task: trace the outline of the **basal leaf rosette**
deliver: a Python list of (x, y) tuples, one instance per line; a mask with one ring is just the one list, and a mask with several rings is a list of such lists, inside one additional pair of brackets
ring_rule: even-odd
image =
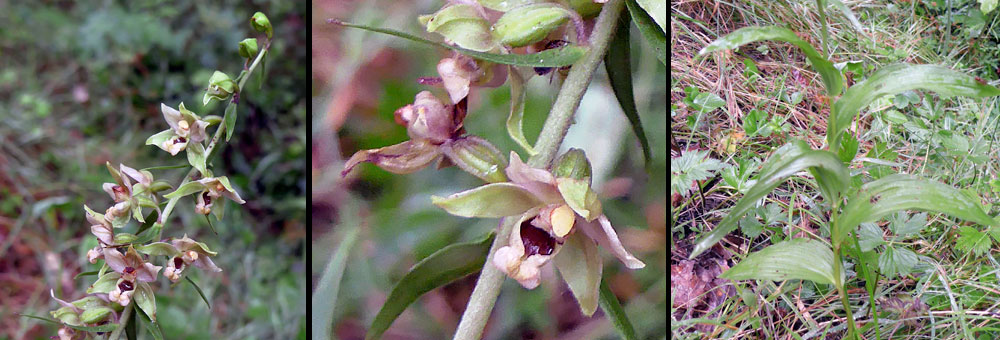
[(524, 287), (531, 290), (540, 284), (540, 268), (553, 259), (563, 278), (569, 285), (585, 314), (590, 315), (596, 310), (602, 263), (596, 248), (596, 244), (610, 251), (629, 268), (636, 269), (646, 266), (625, 249), (610, 222), (602, 212), (596, 193), (590, 188), (590, 165), (582, 151), (574, 149), (559, 158), (553, 171), (529, 167), (512, 151), (509, 164), (505, 171), (510, 182), (492, 183), (446, 197), (432, 197), (433, 203), (454, 215), (466, 217), (501, 218), (517, 218), (516, 223), (506, 246), (499, 248), (493, 256), (493, 264)]

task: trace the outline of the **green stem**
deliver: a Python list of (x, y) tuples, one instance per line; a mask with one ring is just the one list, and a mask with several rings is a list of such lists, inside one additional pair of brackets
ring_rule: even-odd
[[(530, 166), (538, 168), (547, 168), (555, 156), (567, 132), (580, 101), (590, 83), (595, 71), (600, 64), (615, 30), (618, 19), (624, 6), (624, 0), (610, 0), (603, 7), (590, 38), (590, 48), (585, 56), (572, 67), (556, 99), (535, 145), (536, 154), (527, 161)], [(503, 219), (499, 232), (492, 245), (485, 263), (453, 339), (458, 340), (471, 340), (480, 339), (505, 277), (499, 269), (492, 265), (492, 259), (496, 250), (505, 245), (516, 222), (516, 218)]]
[[(234, 100), (238, 100), (238, 96), (246, 82), (252, 75), (254, 71), (263, 58), (270, 46), (269, 41), (262, 50), (258, 54), (245, 75), (240, 81), (238, 85), (238, 92), (234, 94)], [(181, 197), (176, 197), (169, 200), (166, 206), (154, 225), (154, 227), (159, 227), (157, 240), (162, 238), (162, 228), (173, 209)], [(224, 123), (220, 122), (208, 146), (205, 150), (206, 158), (206, 164), (210, 162), (214, 151), (220, 140), (225, 133)], [(179, 188), (185, 184), (189, 183), (194, 175), (197, 171), (195, 168), (191, 167), (177, 188)]]
[(829, 37), (826, 18), (825, 12), (826, 2), (825, 0), (817, 0), (817, 6), (821, 24), (822, 46), (823, 54), (825, 58), (829, 59), (830, 55), (829, 54), (830, 52), (828, 48), (829, 41)]

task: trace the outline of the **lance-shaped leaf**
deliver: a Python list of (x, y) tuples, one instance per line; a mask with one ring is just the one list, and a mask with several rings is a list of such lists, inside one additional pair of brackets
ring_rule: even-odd
[(762, 250), (750, 254), (736, 265), (719, 276), (731, 280), (765, 280), (780, 281), (792, 279), (808, 280), (823, 284), (833, 284), (843, 282), (836, 278), (834, 271), (834, 258), (832, 250), (822, 242), (815, 240), (800, 238), (772, 245)]
[(621, 335), (624, 340), (637, 340), (636, 332), (630, 320), (626, 314), (619, 300), (610, 289), (603, 279), (600, 284), (600, 305), (605, 314)]
[(524, 79), (515, 67), (511, 66), (508, 73), (511, 93), (511, 106), (508, 118), (506, 122), (506, 126), (509, 136), (520, 146), (527, 151), (529, 155), (534, 155), (536, 152), (533, 147), (527, 140), (523, 132), (523, 119), (524, 107), (526, 96), (524, 89)]
[(234, 131), (237, 117), (237, 102), (231, 102), (226, 108), (223, 120), (224, 120), (224, 127), (226, 135), (226, 141), (229, 141)]
[(790, 43), (800, 48), (815, 69), (820, 75), (829, 95), (839, 95), (843, 89), (843, 79), (841, 74), (830, 61), (823, 57), (812, 45), (796, 36), (794, 32), (785, 28), (776, 26), (768, 26), (764, 27), (747, 27), (739, 29), (711, 43), (699, 52), (699, 57), (708, 53), (722, 50), (735, 49), (745, 44), (766, 40), (776, 40)]
[(328, 22), (342, 26), (362, 29), (375, 32), (392, 35), (414, 41), (450, 49), (471, 57), (501, 64), (540, 67), (559, 67), (571, 65), (581, 58), (585, 53), (587, 49), (581, 46), (569, 45), (560, 48), (552, 49), (530, 54), (500, 54), (481, 52), (431, 41), (399, 31), (349, 23), (331, 18)]
[(632, 75), (630, 63), (629, 24), (628, 18), (624, 16), (619, 19), (614, 37), (611, 41), (607, 53), (604, 58), (605, 68), (611, 85), (616, 97), (636, 136), (639, 140), (645, 161), (648, 166), (650, 159), (650, 150), (635, 103), (633, 92)]
[(665, 0), (637, 0), (637, 2), (641, 8), (645, 10), (650, 17), (655, 21), (662, 31), (666, 31), (665, 25), (666, 21), (666, 4)]
[(98, 326), (82, 326), (66, 324), (52, 319), (31, 315), (23, 314), (19, 314), (20, 316), (25, 317), (36, 319), (60, 325), (71, 328), (75, 330), (97, 333), (98, 332), (108, 332), (112, 331), (118, 327), (118, 324), (110, 323)]
[(805, 169), (810, 169), (826, 199), (832, 201), (837, 200), (841, 192), (851, 184), (848, 170), (835, 154), (827, 151), (810, 149), (808, 145), (801, 141), (796, 141), (785, 145), (778, 149), (763, 166), (758, 176), (758, 182), (748, 190), (744, 197), (740, 199), (723, 219), (713, 230), (696, 243), (694, 250), (690, 257), (695, 257), (715, 244), (737, 227), (737, 222), (754, 206), (756, 201), (764, 197), (790, 176)]
[(408, 306), (425, 293), (456, 280), (479, 271), (485, 263), (489, 249), (496, 233), (491, 232), (482, 239), (474, 242), (452, 244), (441, 249), (414, 265), (410, 270), (393, 288), (369, 329), (365, 339), (378, 339), (393, 322)]
[(831, 112), (831, 116), (828, 120), (827, 137), (831, 152), (836, 152), (840, 146), (839, 140), (842, 132), (858, 114), (860, 110), (882, 96), (899, 94), (905, 91), (917, 89), (932, 91), (944, 97), (957, 96), (966, 96), (975, 98), (1000, 95), (1000, 89), (977, 82), (973, 76), (938, 65), (915, 65), (903, 63), (897, 63), (880, 69), (865, 80), (857, 83), (845, 92), (843, 96), (834, 103)]
[(492, 183), (445, 197), (432, 196), (432, 203), (453, 215), (467, 217), (495, 218), (519, 215), (532, 208), (544, 205), (531, 192), (518, 185), (504, 182), (506, 183)]
[(134, 299), (136, 304), (145, 314), (149, 316), (152, 321), (156, 322), (156, 312), (155, 297), (152, 289), (147, 282), (136, 282), (135, 288)]
[(666, 35), (664, 30), (661, 30), (652, 17), (637, 4), (635, 0), (625, 0), (626, 5), (633, 22), (636, 24), (637, 28), (654, 50), (658, 59), (665, 65), (667, 64), (666, 59)]
[(195, 142), (189, 144), (186, 150), (187, 157), (190, 164), (195, 168), (204, 176), (209, 176), (207, 170), (205, 150), (204, 146), (201, 143)]
[(993, 225), (997, 223), (983, 209), (979, 198), (974, 195), (939, 182), (903, 174), (895, 174), (866, 184), (856, 193), (849, 198), (848, 204), (830, 232), (834, 244), (840, 244), (850, 232), (855, 230), (860, 223), (876, 221), (894, 212), (905, 210), (916, 210), (942, 213), (969, 221), (984, 225)]
[(554, 263), (576, 299), (584, 315), (589, 317), (596, 311), (598, 304), (599, 290), (603, 264), (596, 245), (592, 240), (582, 233), (575, 233), (569, 236), (554, 259)]

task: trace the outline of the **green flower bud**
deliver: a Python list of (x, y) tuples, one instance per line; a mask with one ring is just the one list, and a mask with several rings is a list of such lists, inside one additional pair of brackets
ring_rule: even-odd
[(165, 181), (155, 181), (150, 185), (149, 190), (149, 191), (154, 193), (162, 191), (169, 190), (173, 189), (173, 186), (169, 183)]
[(256, 12), (251, 19), (251, 24), (254, 29), (259, 32), (265, 33), (269, 39), (273, 37), (273, 29), (270, 22), (266, 15), (261, 12)]
[(117, 244), (126, 244), (134, 242), (137, 238), (137, 236), (133, 234), (127, 233), (119, 233), (115, 235), (114, 239), (114, 243)]
[(258, 54), (259, 50), (258, 48), (257, 39), (253, 38), (247, 38), (239, 43), (239, 55), (245, 58), (250, 58), (254, 57)]
[(97, 308), (88, 309), (83, 312), (80, 316), (80, 320), (85, 324), (94, 324), (106, 320), (112, 313), (112, 309), (108, 307), (95, 307)]
[(558, 178), (570, 178), (580, 180), (586, 179), (589, 183), (591, 176), (591, 166), (584, 152), (580, 149), (572, 148), (562, 155), (555, 161), (553, 169), (553, 175)]
[(467, 172), (488, 182), (493, 183), (506, 182), (508, 180), (504, 172), (508, 164), (506, 160), (497, 148), (484, 139), (471, 135), (453, 141), (445, 145), (443, 151), (452, 162), (460, 168)]
[(80, 325), (79, 317), (77, 313), (73, 308), (69, 307), (62, 307), (54, 311), (51, 311), (50, 314), (56, 319), (60, 321), (65, 324), (72, 325)]
[(579, 14), (582, 18), (587, 18), (595, 16), (599, 14), (602, 8), (603, 3), (597, 3), (592, 0), (568, 0), (570, 7)]
[(417, 19), (425, 26), (428, 32), (440, 34), (455, 45), (468, 49), (483, 52), (492, 50), (496, 45), (489, 31), (490, 23), (479, 15), (478, 11), (471, 5), (459, 4), (444, 8), (432, 15), (422, 16)]
[(215, 99), (223, 101), (229, 98), (233, 93), (238, 92), (238, 85), (226, 74), (219, 71), (215, 71), (209, 80), (209, 85), (203, 98), (203, 105), (207, 105), (211, 99)]
[(550, 4), (535, 4), (514, 9), (504, 14), (493, 26), (493, 36), (502, 44), (517, 47), (525, 46), (542, 40), (550, 33), (570, 19), (570, 13), (558, 6)]

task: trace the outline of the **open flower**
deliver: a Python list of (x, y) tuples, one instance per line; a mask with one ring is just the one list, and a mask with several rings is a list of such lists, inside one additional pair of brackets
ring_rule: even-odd
[(427, 90), (416, 94), (414, 103), (404, 106), (395, 112), (396, 121), (406, 127), (411, 140), (382, 148), (358, 151), (347, 161), (341, 175), (345, 176), (357, 165), (366, 162), (372, 163), (387, 171), (398, 174), (407, 174), (420, 170), (436, 160), (440, 160), (443, 166), (454, 164), (466, 171), (489, 182), (499, 182), (507, 180), (501, 170), (506, 166), (506, 162), (496, 148), (486, 140), (472, 135), (463, 136), (462, 126), (466, 113), (466, 101), (462, 101), (457, 105), (445, 105)]
[(557, 161), (556, 172), (529, 167), (512, 151), (506, 173), (511, 182), (492, 183), (444, 198), (433, 196), (433, 202), (451, 214), (466, 217), (513, 217), (518, 219), (506, 246), (499, 248), (493, 258), (493, 264), (528, 289), (536, 288), (540, 281), (540, 267), (553, 260), (588, 316), (595, 311), (602, 264), (594, 243), (610, 251), (631, 270), (646, 266), (624, 248), (609, 220), (602, 214), (600, 202), (590, 186), (589, 164), (581, 150), (572, 150)]
[(118, 303), (123, 306), (127, 306), (131, 300), (138, 283), (155, 281), (157, 273), (163, 268), (147, 262), (130, 246), (124, 254), (117, 248), (105, 248), (104, 253), (105, 261), (110, 268), (120, 275), (115, 287), (108, 295), (110, 301)]
[(210, 123), (201, 119), (201, 117), (191, 111), (186, 109), (182, 102), (177, 110), (161, 103), (161, 111), (170, 128), (147, 138), (146, 145), (154, 145), (174, 155), (186, 149), (189, 142), (200, 143), (207, 138), (206, 129)]
[(209, 214), (214, 200), (221, 197), (225, 197), (239, 204), (244, 204), (245, 202), (233, 188), (229, 182), (227, 177), (212, 177), (203, 179), (196, 181), (203, 185), (205, 189), (196, 197), (196, 212), (205, 215)]
[(441, 59), (437, 66), (437, 69), (444, 87), (448, 92), (452, 103), (457, 103), (466, 98), (469, 93), (471, 86), (493, 87), (497, 87), (501, 85), (505, 82), (507, 75), (507, 65), (495, 64), (489, 62), (481, 61), (457, 53), (454, 57)]
[(217, 255), (217, 252), (211, 251), (204, 243), (198, 242), (184, 235), (184, 237), (179, 239), (175, 239), (170, 243), (178, 250), (180, 255), (172, 258), (168, 261), (164, 274), (173, 282), (177, 282), (181, 277), (181, 273), (187, 266), (192, 265), (201, 269), (216, 272), (222, 272), (221, 268), (217, 267), (211, 259), (211, 257)]
[(110, 221), (107, 220), (104, 215), (91, 210), (88, 206), (84, 205), (88, 222), (91, 223), (91, 231), (98, 239), (102, 244), (107, 245), (113, 244), (114, 234), (113, 227)]

